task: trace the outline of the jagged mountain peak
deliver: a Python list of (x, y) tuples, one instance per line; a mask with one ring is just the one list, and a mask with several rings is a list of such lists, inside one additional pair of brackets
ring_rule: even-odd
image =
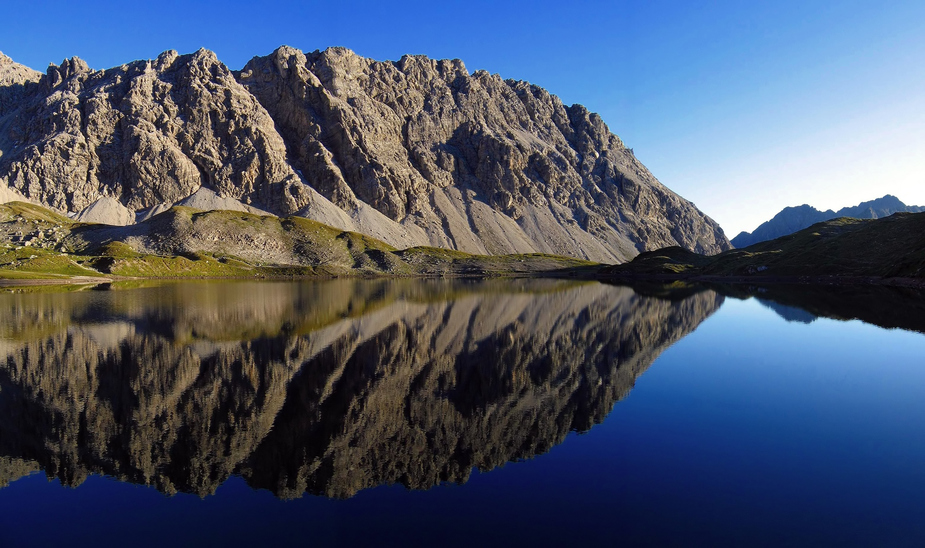
[(158, 55), (155, 61), (155, 65), (161, 70), (172, 65), (174, 61), (180, 57), (179, 53), (175, 50), (167, 50)]
[[(27, 94), (29, 89), (42, 79), (42, 73), (26, 66), (15, 62), (14, 60), (0, 52), (0, 117), (15, 107)], [(0, 125), (0, 158), (4, 153), (4, 139), (2, 125)], [(13, 197), (21, 197), (18, 193), (5, 192), (0, 185), (0, 196)]]
[(49, 63), (48, 70), (65, 71), (73, 73), (90, 72), (91, 70), (88, 64), (84, 60), (77, 56), (73, 56), (63, 60), (59, 66), (54, 63)]
[[(282, 45), (272, 52), (269, 57), (271, 57), (279, 63), (287, 63), (290, 59), (294, 59), (302, 63), (305, 63), (305, 54), (300, 50), (287, 45)], [(254, 59), (260, 58), (259, 56), (255, 56)]]
[(42, 73), (18, 63), (11, 58), (0, 52), (0, 88), (5, 88), (13, 86), (20, 86), (29, 83), (38, 81)]
[(112, 197), (134, 212), (181, 200), (205, 186), (223, 195), (276, 212), (295, 212), (311, 203), (311, 192), (286, 163), (285, 146), (274, 127), (273, 121), (252, 95), (237, 83), (230, 70), (208, 49), (185, 55), (165, 51), (156, 61), (138, 61), (102, 71), (90, 71), (82, 61), (71, 59), (49, 68), (37, 89), (21, 97), (14, 111), (6, 113), (0, 123), (5, 132), (0, 135), (0, 181), (30, 199), (63, 212), (78, 213), (103, 197)]
[(209, 49), (183, 55), (168, 50), (153, 61), (139, 61), (97, 72), (75, 57), (47, 70), (40, 88), (21, 95), (0, 113), (0, 185), (61, 212), (77, 213), (104, 197), (111, 197), (135, 213), (182, 200), (203, 188), (277, 215), (297, 213), (348, 230), (364, 232), (398, 247), (430, 245), (477, 253), (548, 252), (610, 262), (623, 261), (644, 250), (675, 244), (712, 254), (730, 246), (719, 227), (691, 204), (661, 185), (596, 115), (580, 105), (565, 106), (556, 96), (537, 86), (478, 71), (470, 75), (461, 60), (437, 60), (409, 54), (394, 62), (368, 59), (340, 46), (308, 53), (283, 45), (267, 56), (252, 58), (241, 71), (231, 71)]
[[(856, 208), (892, 208), (899, 211), (908, 206), (897, 197), (889, 194), (887, 194), (882, 197), (860, 203)], [(851, 210), (850, 207), (846, 207), (839, 211)]]
[(41, 79), (40, 84), (48, 93), (73, 78), (84, 79), (94, 72), (85, 61), (76, 56), (71, 58), (63, 60), (60, 65), (50, 63), (44, 75)]

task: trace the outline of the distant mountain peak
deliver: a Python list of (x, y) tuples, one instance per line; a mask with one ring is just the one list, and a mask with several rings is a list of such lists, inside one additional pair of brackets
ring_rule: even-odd
[(777, 214), (770, 220), (762, 224), (751, 233), (743, 231), (730, 241), (737, 248), (743, 248), (754, 244), (788, 235), (808, 227), (816, 223), (839, 217), (849, 217), (863, 219), (874, 219), (888, 216), (898, 212), (906, 212), (915, 213), (925, 211), (925, 206), (908, 206), (895, 196), (887, 193), (882, 197), (861, 203), (855, 206), (845, 207), (836, 212), (831, 210), (821, 211), (807, 204), (786, 207)]

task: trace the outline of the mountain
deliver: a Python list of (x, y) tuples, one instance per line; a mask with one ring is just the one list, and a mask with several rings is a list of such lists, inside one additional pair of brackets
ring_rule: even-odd
[(808, 227), (816, 223), (839, 217), (847, 217), (863, 219), (875, 219), (888, 216), (898, 212), (906, 212), (915, 213), (925, 211), (925, 206), (907, 206), (893, 195), (886, 195), (881, 198), (862, 203), (856, 206), (843, 208), (835, 212), (831, 210), (820, 211), (808, 205), (785, 208), (770, 220), (762, 224), (752, 233), (742, 232), (732, 239), (731, 243), (737, 248), (743, 248), (753, 244), (773, 239), (790, 234)]
[(766, 281), (817, 282), (828, 284), (851, 283), (858, 284), (882, 283), (925, 287), (925, 213), (896, 213), (890, 216), (876, 219), (861, 219), (841, 217), (819, 223), (787, 236), (707, 257), (676, 247), (641, 254), (629, 263), (600, 269), (601, 278), (690, 279), (704, 281), (732, 281), (745, 283)]
[(255, 487), (288, 499), (307, 493), (344, 498), (376, 485), (397, 483), (419, 490), (445, 482), (464, 483), (474, 468), (484, 471), (550, 451), (573, 431), (583, 432), (602, 421), (664, 349), (689, 333), (722, 305), (723, 298), (710, 291), (675, 300), (644, 297), (625, 287), (552, 282), (366, 281), (353, 279), (304, 284), (169, 284), (154, 292), (145, 289), (62, 293), (0, 295), (0, 484), (39, 469), (69, 486), (80, 485), (89, 474), (100, 474), (174, 493), (210, 494), (234, 473)]
[(479, 71), (470, 74), (461, 61), (407, 56), (396, 62), (376, 62), (339, 47), (309, 54), (283, 46), (267, 57), (255, 57), (240, 71), (231, 71), (206, 49), (185, 56), (169, 50), (157, 58), (97, 71), (76, 57), (49, 67), (44, 75), (0, 57), (0, 200), (26, 199), (88, 221), (129, 224), (178, 205), (308, 217), (340, 229), (365, 233), (400, 248), (427, 245), (483, 254), (544, 252), (618, 263), (645, 251), (675, 244), (699, 253), (718, 253), (730, 245), (718, 224), (661, 184), (597, 116), (578, 104), (568, 107), (542, 88)]

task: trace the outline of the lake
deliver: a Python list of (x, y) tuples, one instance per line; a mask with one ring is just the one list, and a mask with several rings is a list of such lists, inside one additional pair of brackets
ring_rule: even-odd
[(469, 281), (335, 280), (319, 282), (202, 282), (100, 287), (79, 291), (33, 291), (0, 293), (0, 543), (4, 546), (97, 545), (346, 545), (403, 546), (678, 545), (923, 546), (925, 538), (925, 298), (917, 291), (884, 288), (736, 287), (630, 287), (548, 280)]

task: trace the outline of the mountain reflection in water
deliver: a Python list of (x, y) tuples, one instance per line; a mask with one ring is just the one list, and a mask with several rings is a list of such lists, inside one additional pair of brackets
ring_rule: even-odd
[(0, 295), (0, 486), (38, 469), (72, 487), (91, 474), (102, 474), (169, 492), (211, 493), (231, 475), (238, 474), (250, 485), (289, 499), (307, 493), (346, 498), (365, 488), (393, 482), (421, 490), (442, 482), (465, 482), (473, 467), (486, 470), (548, 451), (572, 431), (583, 431), (602, 421), (662, 350), (690, 332), (721, 305), (723, 297), (709, 290), (675, 300), (642, 296), (627, 288), (546, 281), (450, 282), (340, 280), (316, 283), (194, 283), (125, 290)]

